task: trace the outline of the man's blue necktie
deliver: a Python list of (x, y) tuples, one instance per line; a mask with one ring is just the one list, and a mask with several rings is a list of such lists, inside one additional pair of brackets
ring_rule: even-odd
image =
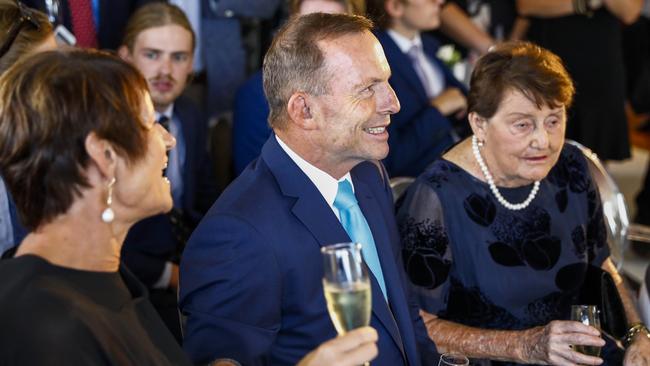
[(383, 275), (374, 239), (372, 233), (355, 197), (350, 183), (347, 179), (339, 182), (338, 187), (338, 191), (333, 205), (338, 209), (341, 223), (353, 242), (361, 243), (362, 247), (362, 251), (365, 262), (379, 283), (385, 299), (387, 299), (387, 294)]

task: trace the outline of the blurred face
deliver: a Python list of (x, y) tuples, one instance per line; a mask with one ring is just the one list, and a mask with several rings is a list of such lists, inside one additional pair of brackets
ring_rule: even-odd
[(319, 42), (319, 46), (324, 53), (328, 87), (328, 93), (314, 98), (316, 108), (313, 110), (319, 127), (314, 133), (323, 151), (330, 172), (342, 170), (341, 176), (358, 163), (369, 159), (382, 160), (388, 153), (388, 133), (386, 128), (390, 122), (390, 115), (398, 112), (400, 108), (399, 103), (393, 90), (388, 83), (390, 70), (381, 46), (375, 37), (369, 32)]
[(340, 2), (333, 0), (305, 0), (300, 4), (299, 14), (302, 15), (319, 12), (337, 14), (346, 13), (346, 9)]
[(192, 45), (192, 35), (187, 29), (175, 24), (165, 25), (165, 26), (150, 28), (143, 31), (136, 37), (132, 52), (125, 55), (126, 59), (137, 67), (147, 80), (155, 108), (159, 111), (165, 110), (183, 91), (189, 76), (192, 71), (193, 58)]
[[(497, 185), (514, 187), (525, 185), (544, 178), (556, 163), (564, 143), (566, 116), (564, 107), (552, 108), (545, 105), (539, 108), (519, 91), (511, 90), (505, 93), (503, 100), (494, 116), (482, 124), (483, 128), (475, 129), (478, 138), (485, 141), (484, 147), (480, 149), (489, 169), (494, 177)], [(475, 114), (469, 118), (477, 118)]]
[(430, 30), (438, 28), (440, 24), (440, 8), (445, 0), (393, 0), (395, 8), (392, 15), (393, 21), (393, 26), (397, 31), (401, 30), (408, 33), (408, 36), (415, 32)]
[(146, 131), (146, 138), (147, 148), (145, 156), (132, 165), (122, 164), (122, 171), (118, 171), (116, 175), (117, 181), (115, 192), (115, 202), (130, 208), (133, 215), (132, 219), (136, 221), (157, 214), (169, 211), (173, 206), (169, 180), (163, 176), (163, 170), (167, 164), (167, 151), (175, 146), (175, 138), (159, 124), (155, 122), (154, 107), (148, 92), (144, 98), (142, 111), (144, 124)]

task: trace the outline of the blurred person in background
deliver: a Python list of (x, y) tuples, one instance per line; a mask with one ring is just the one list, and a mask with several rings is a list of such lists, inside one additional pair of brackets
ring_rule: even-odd
[(165, 173), (171, 183), (173, 209), (167, 214), (155, 215), (135, 224), (127, 235), (123, 249), (124, 262), (151, 291), (151, 301), (180, 343), (181, 337), (177, 308), (178, 264), (183, 248), (191, 232), (217, 196), (214, 179), (213, 166), (207, 150), (207, 122), (200, 110), (186, 97), (182, 95), (192, 72), (195, 37), (190, 24), (184, 13), (177, 6), (165, 3), (152, 3), (139, 8), (128, 21), (119, 55), (132, 64), (142, 73), (147, 81), (154, 106), (156, 120), (175, 137), (177, 147), (169, 152), (169, 159)]
[(601, 160), (622, 160), (630, 157), (630, 146), (627, 120), (624, 109), (626, 100), (624, 60), (623, 53), (622, 24), (630, 24), (637, 20), (644, 0), (517, 0), (518, 13), (530, 19), (530, 25), (527, 35), (527, 39), (555, 53), (562, 59), (576, 86), (576, 94), (574, 104), (568, 112), (567, 137), (580, 143), (593, 150)]
[(392, 71), (390, 82), (401, 104), (401, 110), (393, 118), (391, 123), (388, 127), (390, 151), (388, 157), (384, 161), (390, 176), (417, 176), (460, 136), (466, 134), (468, 129), (466, 118), (466, 87), (454, 77), (451, 71), (437, 55), (440, 45), (436, 39), (422, 32), (438, 28), (440, 24), (440, 10), (443, 0), (369, 0), (367, 9), (370, 17), (376, 21), (376, 35), (383, 48)]
[[(12, 0), (0, 0), (0, 75), (22, 58), (39, 52), (56, 48), (56, 43), (54, 38), (53, 29), (46, 16), (42, 13), (27, 7), (20, 2)], [(0, 175), (0, 257), (10, 257), (27, 232), (20, 222), (13, 199), (7, 190), (4, 182)]]
[(84, 48), (97, 48), (115, 50), (119, 47), (123, 31), (129, 16), (140, 6), (151, 2), (163, 0), (24, 0), (24, 4), (41, 11), (47, 15), (54, 26), (60, 25), (76, 37), (76, 46)]

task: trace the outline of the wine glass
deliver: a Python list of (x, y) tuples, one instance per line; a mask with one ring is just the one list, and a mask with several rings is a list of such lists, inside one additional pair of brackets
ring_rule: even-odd
[[(580, 322), (586, 325), (592, 326), (600, 330), (600, 321), (598, 308), (594, 305), (573, 305), (571, 309), (571, 320)], [(598, 357), (600, 354), (601, 347), (586, 345), (573, 345), (572, 347), (575, 351), (586, 355)]]
[(438, 366), (468, 366), (469, 362), (468, 358), (463, 355), (459, 354), (451, 353), (446, 353), (441, 355), (440, 360)]
[(323, 256), (324, 270), (323, 286), (329, 314), (338, 333), (342, 335), (351, 330), (360, 327), (369, 325), (371, 312), (371, 297), (369, 277), (361, 255), (361, 243), (340, 243), (322, 247), (321, 252)]

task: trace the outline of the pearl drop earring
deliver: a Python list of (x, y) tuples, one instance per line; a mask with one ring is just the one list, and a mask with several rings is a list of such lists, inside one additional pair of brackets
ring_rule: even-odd
[(110, 181), (107, 186), (108, 193), (106, 202), (107, 208), (102, 212), (101, 217), (102, 221), (106, 223), (111, 223), (114, 219), (115, 215), (113, 210), (111, 207), (112, 203), (112, 199), (113, 187), (116, 181), (116, 177), (113, 177)]

